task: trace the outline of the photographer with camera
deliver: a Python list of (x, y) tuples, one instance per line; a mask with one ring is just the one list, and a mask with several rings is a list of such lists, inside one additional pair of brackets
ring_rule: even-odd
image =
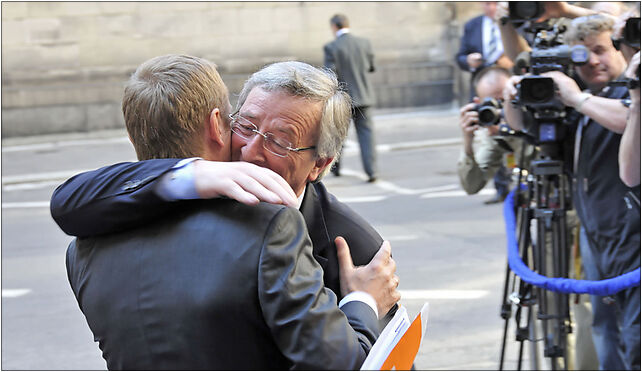
[[(477, 95), (473, 101), (460, 109), (460, 125), (463, 138), (463, 148), (457, 166), (461, 187), (470, 195), (475, 194), (480, 191), (504, 163), (504, 159), (509, 154), (515, 154), (516, 164), (521, 164), (521, 157), (523, 140), (513, 137), (497, 137), (501, 120), (501, 104), (503, 87), (510, 77), (508, 70), (497, 66), (492, 66), (480, 71), (472, 83)], [(474, 136), (481, 128), (486, 128), (488, 133), (482, 139), (479, 148), (475, 152), (473, 146)], [(532, 158), (534, 147), (527, 144), (524, 153), (528, 159)], [(514, 164), (506, 164), (509, 169)]]
[[(587, 279), (598, 280), (616, 277), (638, 268), (640, 264), (640, 212), (628, 208), (623, 198), (631, 190), (639, 199), (640, 187), (631, 189), (619, 180), (618, 147), (626, 124), (628, 109), (628, 88), (621, 86), (614, 87), (608, 85), (623, 74), (626, 67), (624, 57), (614, 48), (611, 38), (614, 20), (601, 14), (573, 19), (566, 35), (566, 43), (584, 45), (590, 52), (587, 64), (575, 67), (576, 73), (588, 88), (588, 92), (582, 92), (575, 81), (559, 71), (551, 71), (540, 74), (554, 81), (558, 97), (565, 106), (573, 108), (579, 114), (571, 124), (576, 127), (573, 163), (574, 182), (573, 187), (574, 206), (581, 221), (580, 246), (583, 264)], [(626, 289), (609, 297), (591, 296), (593, 311), (593, 337), (601, 369), (613, 370), (640, 369), (640, 287)], [(521, 108), (507, 103), (504, 111), (508, 123), (515, 129), (523, 129), (525, 122)], [(521, 89), (514, 85), (521, 83), (522, 77), (511, 77), (504, 90), (504, 101), (510, 103)]]
[[(497, 2), (481, 2), (483, 14), (468, 20), (464, 26), (464, 32), (461, 38), (459, 51), (454, 58), (462, 71), (471, 72), (470, 91), (470, 100), (474, 95), (474, 81), (479, 72), (490, 66), (499, 66), (510, 70), (514, 63), (504, 55), (499, 30), (494, 18), (497, 7)], [(510, 178), (506, 169), (501, 165), (494, 174), (494, 180), (496, 195), (484, 203), (489, 204), (502, 202), (508, 193)]]

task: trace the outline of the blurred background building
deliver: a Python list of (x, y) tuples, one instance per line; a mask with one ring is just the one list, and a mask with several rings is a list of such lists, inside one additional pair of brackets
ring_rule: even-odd
[(374, 75), (379, 108), (430, 106), (448, 108), (458, 105), (458, 97), (467, 97), (467, 77), (455, 66), (453, 57), (457, 51), (463, 22), (480, 12), (477, 3), (449, 2), (2, 2), (2, 137), (9, 137), (122, 128), (124, 124), (120, 107), (124, 82), (140, 63), (154, 56), (173, 53), (183, 53), (206, 58), (216, 63), (232, 94), (232, 103), (248, 75), (267, 63), (295, 59), (319, 66), (323, 63), (322, 46), (333, 38), (329, 28), (329, 18), (338, 11), (349, 16), (353, 33), (371, 39), (376, 57), (377, 70)]

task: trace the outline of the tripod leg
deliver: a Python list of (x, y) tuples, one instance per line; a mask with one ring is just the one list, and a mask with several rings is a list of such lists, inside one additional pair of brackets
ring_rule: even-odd
[(504, 361), (506, 344), (508, 328), (509, 324), (509, 319), (507, 319), (504, 324), (503, 335), (501, 352), (500, 359), (499, 370), (502, 371), (503, 369), (503, 365)]
[[(527, 340), (532, 328), (532, 323), (527, 317), (526, 327), (521, 327), (521, 313), (524, 306), (522, 302), (526, 299), (528, 308), (528, 317), (531, 317), (533, 287), (520, 280), (519, 296), (520, 302), (516, 313), (517, 333), (517, 340), (520, 342), (518, 358), (518, 371), (522, 368), (524, 341)], [(532, 214), (530, 208), (519, 208), (519, 252), (525, 265), (529, 265), (529, 247), (532, 247), (532, 243), (530, 229)]]
[(500, 358), (499, 370), (503, 370), (503, 366), (504, 360), (508, 329), (510, 319), (511, 311), (511, 304), (508, 298), (508, 292), (510, 277), (511, 272), (509, 264), (507, 263), (505, 280), (503, 301), (500, 316), (505, 320), (504, 325)]
[[(523, 352), (524, 344), (524, 340), (522, 339), (518, 339), (520, 343), (518, 354), (518, 361), (517, 370), (521, 371), (522, 369)], [(519, 317), (517, 322), (518, 332), (520, 328), (519, 320), (521, 317), (522, 307), (518, 307), (517, 313)]]
[(530, 330), (529, 337), (531, 341), (530, 350), (530, 362), (532, 370), (539, 370), (539, 356), (537, 342), (537, 327), (534, 326), (534, 319), (532, 305), (529, 309), (528, 320), (530, 325), (529, 328)]
[[(557, 292), (555, 297), (556, 305), (556, 347), (556, 355), (559, 367), (568, 370), (568, 356), (567, 349), (568, 345), (567, 338), (570, 331), (570, 320), (569, 295)], [(567, 239), (566, 220), (566, 212), (563, 210), (557, 212), (553, 228), (554, 238), (554, 249), (556, 257), (559, 257), (556, 263), (555, 272), (555, 277), (568, 277), (568, 268), (570, 252), (569, 253), (570, 245)]]
[[(507, 263), (506, 276), (504, 286), (504, 292), (501, 315), (505, 320), (500, 359), (499, 370), (503, 370), (509, 322), (512, 308), (512, 302), (511, 298), (519, 279), (515, 274), (512, 274), (512, 284), (509, 292), (509, 284), (511, 276), (510, 266)], [(530, 243), (530, 231), (529, 229), (531, 217), (530, 209), (521, 207), (517, 211), (518, 234), (519, 238), (518, 245), (520, 254), (527, 263), (528, 261), (527, 254)], [(520, 325), (522, 305), (519, 304), (515, 315), (516, 325), (516, 338), (520, 343), (520, 352), (518, 360), (518, 364), (521, 368), (521, 358), (523, 347), (523, 340), (528, 337), (524, 335), (524, 331)], [(518, 297), (520, 303), (526, 296), (527, 287), (524, 282), (519, 281), (519, 292)]]

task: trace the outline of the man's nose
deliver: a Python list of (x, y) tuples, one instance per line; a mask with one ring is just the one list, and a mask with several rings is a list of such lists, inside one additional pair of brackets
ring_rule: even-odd
[(260, 134), (255, 134), (251, 138), (247, 139), (246, 145), (242, 147), (241, 152), (243, 161), (251, 162), (256, 164), (260, 164), (264, 163), (265, 159), (265, 150), (263, 145), (264, 139)]

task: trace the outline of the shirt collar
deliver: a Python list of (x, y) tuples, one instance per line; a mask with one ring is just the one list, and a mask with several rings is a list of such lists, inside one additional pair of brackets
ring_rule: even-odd
[(307, 189), (307, 183), (303, 191), (300, 196), (297, 197), (298, 205), (297, 204), (297, 209), (300, 209)]
[(338, 37), (342, 35), (350, 32), (350, 29), (348, 28), (342, 28), (337, 31), (335, 35), (337, 36), (335, 37)]

